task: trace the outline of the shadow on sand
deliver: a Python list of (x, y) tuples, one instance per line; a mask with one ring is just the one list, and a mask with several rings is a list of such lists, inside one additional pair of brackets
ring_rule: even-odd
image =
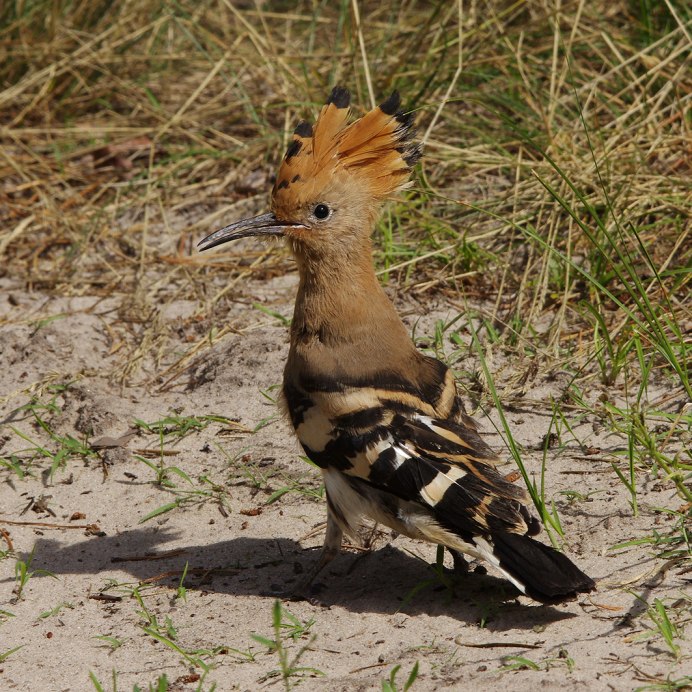
[[(209, 545), (191, 545), (171, 551), (165, 545), (173, 541), (180, 545), (178, 532), (147, 528), (138, 528), (113, 536), (88, 538), (71, 545), (45, 537), (37, 540), (32, 568), (48, 570), (58, 576), (74, 574), (101, 576), (103, 580), (115, 578), (122, 582), (122, 571), (132, 576), (132, 581), (142, 581), (160, 577), (160, 584), (177, 585), (186, 563), (189, 569), (185, 582), (186, 588), (231, 595), (264, 597), (271, 600), (289, 593), (319, 554), (319, 550), (304, 550), (297, 542), (284, 538), (271, 539), (239, 537)], [(319, 575), (312, 587), (313, 601), (323, 607), (338, 606), (353, 612), (364, 612), (445, 615), (466, 623), (476, 623), (490, 615), (487, 627), (492, 630), (529, 629), (574, 616), (558, 607), (520, 604), (514, 599), (518, 592), (504, 580), (488, 575), (472, 573), (454, 577), (454, 592), (444, 586), (426, 563), (393, 546), (389, 545), (371, 553), (361, 554), (346, 551)], [(151, 559), (158, 555), (164, 559)]]

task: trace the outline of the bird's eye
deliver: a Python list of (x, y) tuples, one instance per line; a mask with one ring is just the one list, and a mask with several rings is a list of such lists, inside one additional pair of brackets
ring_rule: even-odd
[(331, 210), (326, 204), (321, 203), (316, 205), (313, 211), (314, 217), (319, 220), (323, 220), (329, 217)]

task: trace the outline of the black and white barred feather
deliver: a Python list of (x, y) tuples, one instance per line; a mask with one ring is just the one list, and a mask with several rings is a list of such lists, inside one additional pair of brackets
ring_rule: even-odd
[(426, 540), (489, 562), (507, 577), (521, 592), (541, 602), (557, 602), (594, 589), (594, 582), (560, 552), (533, 539), (541, 525), (528, 511), (526, 492), (506, 479), (495, 467), (496, 456), (478, 434), (472, 420), (463, 413), (450, 371), (440, 361), (433, 361), (437, 376), (428, 387), (420, 388), (386, 373), (365, 383), (328, 380), (285, 381), (284, 393), (290, 417), (307, 456), (323, 470), (329, 508), (343, 531), (353, 535), (363, 518), (370, 518), (412, 538)]

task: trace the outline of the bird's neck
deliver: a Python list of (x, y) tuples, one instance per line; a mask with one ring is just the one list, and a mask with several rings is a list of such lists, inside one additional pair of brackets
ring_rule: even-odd
[(322, 256), (318, 258), (296, 253), (300, 275), (300, 279), (291, 331), (291, 352), (289, 369), (300, 364), (300, 369), (316, 367), (362, 370), (392, 368), (394, 361), (401, 362), (411, 357), (415, 350), (407, 330), (377, 280), (372, 263), (370, 243), (368, 239), (352, 257)]
[(317, 338), (330, 345), (359, 338), (360, 331), (377, 332), (381, 321), (401, 323), (398, 316), (376, 278), (370, 254), (369, 241), (360, 253), (347, 259), (325, 255), (318, 258), (298, 256), (300, 280), (296, 301), (292, 329), (292, 339)]

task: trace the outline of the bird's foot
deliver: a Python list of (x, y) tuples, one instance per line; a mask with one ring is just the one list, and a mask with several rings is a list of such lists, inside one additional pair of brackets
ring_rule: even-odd
[(465, 557), (464, 554), (454, 549), (448, 548), (453, 560), (453, 573), (457, 576), (461, 576), (465, 575), (469, 573), (469, 563)]

